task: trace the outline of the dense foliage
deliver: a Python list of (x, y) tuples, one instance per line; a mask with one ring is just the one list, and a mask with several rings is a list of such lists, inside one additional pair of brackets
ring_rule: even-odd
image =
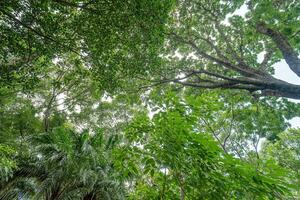
[[(299, 45), (299, 17), (300, 5), (299, 1), (243, 0), (230, 1), (211, 0), (99, 0), (3, 0), (0, 4), (0, 199), (41, 199), (50, 200), (81, 199), (85, 200), (108, 199), (205, 199), (210, 200), (221, 199), (300, 199), (300, 129), (292, 129), (288, 121), (300, 115), (300, 105), (286, 98), (300, 99), (300, 86), (273, 77), (275, 63), (283, 59), (296, 75), (300, 76)], [(243, 15), (235, 14), (244, 7)]]

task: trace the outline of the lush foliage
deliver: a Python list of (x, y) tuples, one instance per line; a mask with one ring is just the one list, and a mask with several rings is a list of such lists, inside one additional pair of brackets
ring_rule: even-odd
[[(221, 199), (300, 199), (300, 130), (291, 128), (289, 120), (300, 115), (300, 106), (284, 97), (299, 99), (300, 90), (298, 85), (291, 84), (273, 77), (275, 63), (284, 59), (292, 71), (299, 76), (299, 1), (244, 0), (230, 1), (208, 0), (82, 0), (13, 0), (0, 1), (0, 199), (41, 199), (50, 200), (81, 199), (85, 200), (108, 199), (205, 199), (210, 200)], [(236, 15), (237, 9), (244, 8), (245, 16)]]

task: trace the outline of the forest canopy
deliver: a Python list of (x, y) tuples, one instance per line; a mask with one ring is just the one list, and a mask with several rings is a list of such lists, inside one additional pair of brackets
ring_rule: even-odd
[[(286, 62), (286, 70), (290, 70), (300, 79), (300, 2), (290, 0), (82, 0), (5, 0), (0, 2), (0, 200), (43, 199), (48, 200), (81, 199), (85, 200), (108, 199), (159, 199), (174, 200), (205, 199), (209, 200), (222, 199), (300, 199), (300, 129), (291, 127), (290, 120), (300, 116), (300, 107), (296, 100), (300, 100), (300, 86), (274, 76), (274, 65), (279, 62)], [(237, 14), (239, 10), (243, 10), (243, 14)]]

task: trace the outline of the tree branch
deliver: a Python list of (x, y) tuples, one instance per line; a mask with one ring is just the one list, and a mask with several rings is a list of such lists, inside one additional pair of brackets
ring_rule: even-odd
[(233, 70), (245, 76), (257, 76), (259, 72), (261, 73), (261, 71), (257, 71), (256, 74), (254, 71), (256, 70), (243, 66), (243, 68), (242, 68), (233, 64), (210, 55), (203, 51), (192, 41), (188, 41), (174, 33), (170, 34), (178, 41), (188, 45), (192, 47), (196, 52), (198, 54), (202, 57), (209, 60), (213, 62), (215, 62), (226, 68)]
[(230, 136), (231, 136), (234, 122), (235, 118), (234, 110), (233, 107), (233, 103), (231, 103), (231, 117), (230, 126), (228, 131), (228, 135), (224, 138), (223, 145), (225, 149), (226, 147), (226, 143)]
[(298, 57), (298, 53), (294, 50), (286, 37), (278, 31), (272, 29), (268, 27), (267, 26), (266, 24), (261, 22), (262, 23), (258, 23), (256, 26), (257, 31), (265, 35), (270, 37), (275, 43), (277, 47), (278, 47), (287, 63), (292, 71), (295, 73), (300, 77), (300, 60)]
[(66, 48), (72, 52), (78, 55), (80, 55), (79, 53), (70, 47), (66, 46), (67, 45), (62, 44), (56, 40), (49, 36), (45, 34), (40, 31), (35, 29), (28, 25), (24, 23), (18, 19), (12, 14), (8, 12), (1, 8), (0, 7), (0, 12), (1, 12), (15, 22), (21, 26), (22, 26), (35, 34), (45, 39), (46, 40), (56, 43), (59, 46), (63, 48)]
[(216, 53), (219, 58), (220, 56), (220, 58), (228, 60), (228, 58), (224, 55), (222, 54), (220, 49), (215, 45), (214, 45), (212, 41), (207, 38), (202, 37), (198, 35), (196, 36), (197, 35), (192, 35), (197, 39), (199, 39), (205, 42), (214, 50), (215, 50)]
[(239, 64), (240, 65), (244, 67), (245, 66), (246, 66), (245, 62), (242, 59), (236, 52), (232, 46), (231, 44), (232, 42), (225, 34), (221, 28), (219, 24), (221, 23), (217, 21), (215, 23), (215, 27), (216, 29), (219, 33), (221, 37), (225, 41), (227, 48), (229, 52), (233, 57)]
[(264, 56), (264, 58), (260, 65), (260, 70), (265, 71), (266, 71), (267, 67), (267, 65), (272, 56), (275, 51), (275, 50), (273, 47), (272, 49), (268, 49)]

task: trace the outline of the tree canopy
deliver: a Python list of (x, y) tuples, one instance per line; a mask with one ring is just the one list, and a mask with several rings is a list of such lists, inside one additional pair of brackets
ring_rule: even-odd
[(224, 199), (299, 199), (300, 193), (300, 130), (291, 127), (290, 120), (300, 116), (300, 104), (288, 99), (300, 100), (300, 86), (274, 77), (274, 64), (283, 61), (299, 78), (300, 74), (300, 35), (299, 25), (300, 2), (291, 0), (137, 0), (12, 0), (0, 1), (0, 200), (37, 199), (54, 200), (77, 199), (89, 200), (106, 199), (151, 199), (182, 200), (203, 199), (207, 200)]

